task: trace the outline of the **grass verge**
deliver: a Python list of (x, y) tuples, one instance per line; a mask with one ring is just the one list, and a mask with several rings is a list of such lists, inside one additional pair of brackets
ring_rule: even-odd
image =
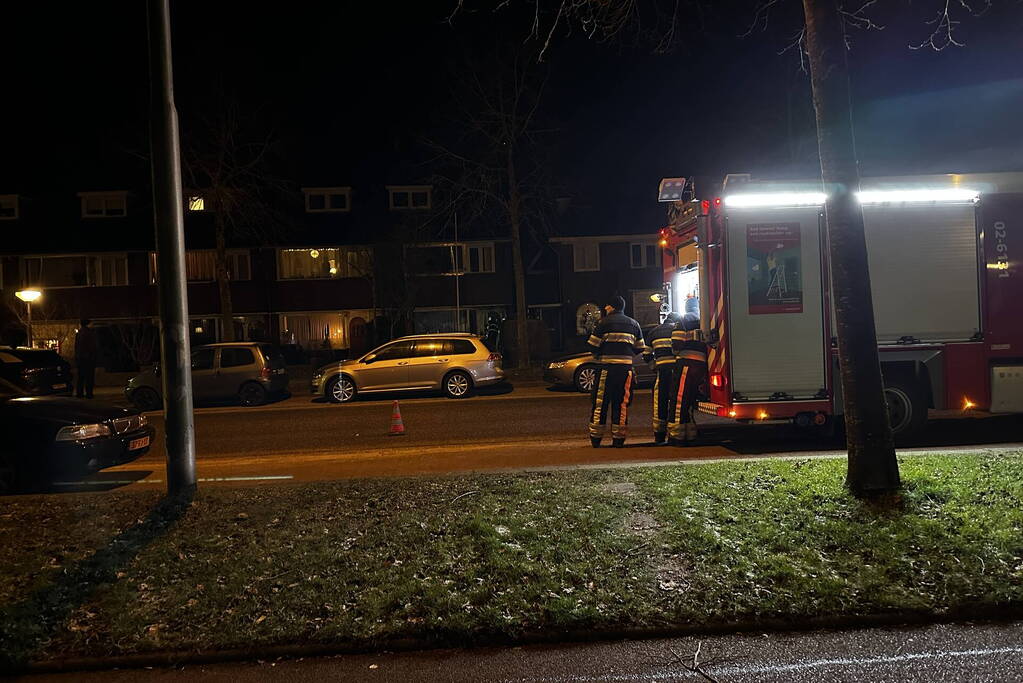
[(155, 493), (118, 492), (7, 499), (0, 513), (0, 648), (8, 666), (59, 658), (316, 643), (374, 646), (409, 637), (430, 644), (466, 643), (483, 638), (513, 638), (531, 632), (716, 623), (744, 620), (844, 617), (907, 610), (943, 613), (966, 607), (1023, 605), (1023, 455), (902, 457), (903, 494), (879, 503), (860, 503), (844, 493), (842, 460), (768, 461), (589, 471), (487, 475), (201, 490), (187, 511), (159, 508)]

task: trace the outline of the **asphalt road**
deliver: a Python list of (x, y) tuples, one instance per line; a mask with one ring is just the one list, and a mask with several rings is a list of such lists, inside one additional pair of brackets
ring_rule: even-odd
[(885, 628), (797, 633), (768, 633), (509, 648), (490, 648), (329, 657), (287, 661), (194, 666), (180, 669), (104, 672), (25, 677), (42, 681), (103, 681), (113, 683), (192, 680), (244, 683), (251, 681), (359, 681), (409, 683), (421, 681), (467, 682), (474, 681), (501, 681), (510, 683), (691, 681), (825, 683), (841, 681), (913, 682), (954, 681), (1023, 681), (1023, 623), (1003, 624), (956, 624), (911, 628)]
[[(460, 471), (598, 465), (771, 455), (837, 453), (835, 442), (788, 425), (759, 424), (743, 425), (727, 420), (702, 416), (701, 444), (693, 448), (655, 447), (652, 443), (650, 390), (639, 390), (630, 411), (631, 436), (625, 449), (591, 449), (585, 432), (590, 410), (588, 397), (574, 392), (549, 390), (545, 385), (496, 386), (470, 399), (452, 400), (437, 396), (383, 396), (343, 405), (330, 404), (306, 395), (255, 408), (235, 406), (205, 407), (196, 410), (197, 466), (200, 478), (207, 483), (272, 482), (284, 480), (310, 481), (366, 476), (393, 476)], [(927, 449), (1023, 442), (1023, 420), (1016, 416), (979, 419), (948, 419), (931, 422), (926, 435), (916, 445)], [(162, 485), (164, 468), (163, 417), (159, 412), (150, 416), (159, 433), (150, 453), (134, 462), (88, 477), (85, 488)], [(398, 437), (389, 436), (392, 399), (399, 398), (406, 434)], [(78, 481), (61, 482), (58, 490), (77, 490), (83, 487)]]

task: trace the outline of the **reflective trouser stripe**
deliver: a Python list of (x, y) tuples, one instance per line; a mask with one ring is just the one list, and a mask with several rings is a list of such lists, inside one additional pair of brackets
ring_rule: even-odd
[(596, 390), (594, 395), (593, 410), (589, 427), (589, 433), (592, 438), (601, 438), (605, 430), (605, 425), (601, 423), (601, 413), (603, 412), (604, 396), (606, 389), (606, 382), (608, 373), (608, 369), (602, 369), (596, 386)]
[(660, 373), (657, 373), (653, 390), (653, 414), (652, 425), (654, 433), (664, 432), (666, 427), (666, 420), (660, 417), (661, 395), (661, 380)]
[(628, 409), (631, 399), (631, 386), (633, 374), (630, 370), (626, 376), (622, 401), (619, 407), (619, 420), (612, 425), (612, 437), (618, 439), (623, 439), (627, 437)]
[(683, 365), (676, 393), (674, 409), (668, 429), (669, 436), (674, 439), (684, 439), (685, 435), (685, 428), (681, 420), (682, 415), (683, 397), (689, 368), (685, 365)]

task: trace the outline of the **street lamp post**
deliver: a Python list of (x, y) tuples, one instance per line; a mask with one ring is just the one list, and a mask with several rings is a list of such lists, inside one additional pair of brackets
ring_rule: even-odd
[(42, 292), (36, 289), (28, 289), (15, 292), (15, 296), (26, 303), (27, 311), (27, 346), (31, 349), (33, 340), (32, 337), (32, 303), (41, 297)]

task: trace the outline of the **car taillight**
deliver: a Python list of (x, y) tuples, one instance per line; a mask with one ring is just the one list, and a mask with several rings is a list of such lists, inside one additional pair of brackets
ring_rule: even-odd
[(261, 369), (260, 374), (261, 378), (266, 379), (270, 379), (272, 372), (271, 367), (265, 366)]
[(710, 382), (711, 386), (716, 387), (722, 387), (724, 383), (724, 378), (722, 374), (716, 373), (710, 374)]
[(488, 360), (490, 362), (500, 362), (502, 359), (502, 354), (494, 352), (489, 355)]

